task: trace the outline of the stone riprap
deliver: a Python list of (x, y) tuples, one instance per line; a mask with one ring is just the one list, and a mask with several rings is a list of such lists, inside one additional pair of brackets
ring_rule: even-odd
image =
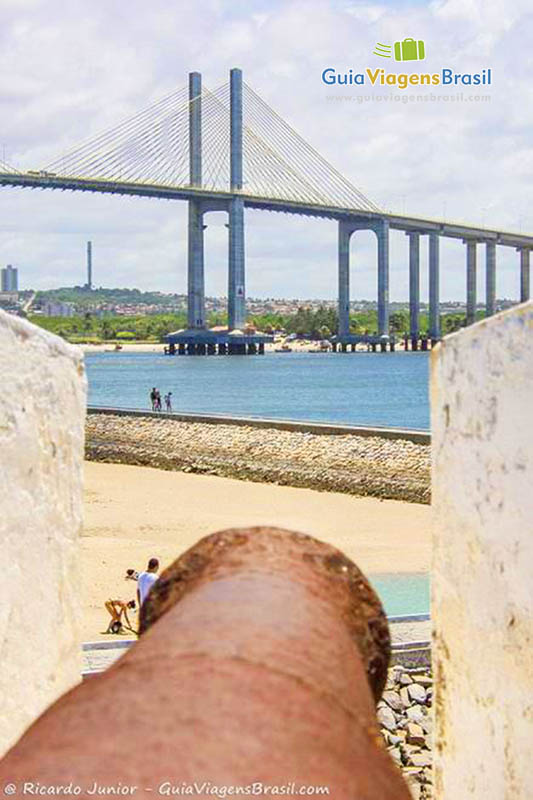
[(329, 435), (230, 425), (186, 422), (163, 418), (159, 419), (93, 413), (88, 416), (86, 426), (86, 457), (90, 460), (148, 466), (171, 470), (215, 475), (253, 481), (423, 503), (430, 502), (430, 446), (403, 440), (391, 440), (377, 436)]
[(403, 772), (415, 800), (426, 800), (432, 797), (432, 746), (433, 722), (431, 709), (433, 696), (433, 682), (430, 670), (409, 669), (397, 664), (389, 670), (386, 687), (378, 706), (377, 714), (383, 738), (390, 755)]

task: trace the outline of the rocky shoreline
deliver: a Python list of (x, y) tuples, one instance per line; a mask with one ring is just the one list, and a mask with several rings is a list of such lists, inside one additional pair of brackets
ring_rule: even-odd
[(90, 413), (86, 422), (86, 456), (89, 460), (147, 466), (164, 469), (221, 476), (260, 482), (421, 503), (430, 503), (430, 446), (403, 440), (369, 436), (320, 434), (243, 426), (178, 421), (172, 419)]
[(389, 670), (388, 679), (384, 693), (378, 704), (377, 715), (383, 738), (389, 754), (402, 771), (415, 800), (427, 800), (432, 797), (432, 746), (433, 722), (431, 710), (433, 699), (433, 681), (430, 670), (417, 668), (410, 669), (397, 664)]

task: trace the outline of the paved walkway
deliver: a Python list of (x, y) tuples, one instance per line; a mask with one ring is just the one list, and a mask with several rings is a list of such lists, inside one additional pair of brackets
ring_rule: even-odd
[[(405, 645), (416, 643), (418, 649), (428, 652), (431, 635), (431, 623), (426, 615), (416, 615), (412, 617), (396, 617), (389, 620), (391, 627), (393, 646), (395, 653), (395, 661), (402, 653), (412, 649)], [(135, 640), (123, 638), (110, 641), (87, 642), (83, 644), (83, 664), (82, 673), (84, 677), (104, 671), (122, 656)], [(422, 647), (418, 645), (424, 643)]]

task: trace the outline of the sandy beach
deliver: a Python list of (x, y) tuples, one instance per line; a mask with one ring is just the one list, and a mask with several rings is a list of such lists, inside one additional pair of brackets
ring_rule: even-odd
[[(137, 342), (124, 343), (120, 345), (120, 351), (115, 351), (115, 342), (108, 342), (96, 344), (86, 343), (80, 345), (85, 353), (109, 352), (140, 353), (163, 353), (165, 344), (160, 343), (135, 343)], [(292, 352), (300, 352), (319, 351), (319, 343), (315, 341), (303, 340), (296, 340), (287, 343)], [(281, 340), (274, 343), (267, 343), (265, 346), (265, 352), (274, 352), (280, 348), (285, 340)]]
[[(115, 351), (115, 342), (104, 342), (96, 344), (86, 343), (79, 345), (86, 354), (105, 352), (142, 353), (157, 353), (162, 354), (164, 351), (164, 344), (160, 343), (145, 343), (129, 342), (121, 344), (121, 350)], [(287, 353), (294, 352), (298, 353), (307, 352), (321, 352), (319, 342), (307, 340), (295, 340), (286, 343), (290, 349)], [(284, 339), (274, 342), (265, 344), (265, 352), (278, 352), (284, 343)], [(400, 337), (396, 343), (396, 350), (400, 351), (404, 349), (404, 342)], [(368, 348), (363, 344), (359, 344), (356, 349), (362, 352), (366, 352)]]
[(369, 574), (392, 572), (421, 572), (429, 570), (431, 550), (430, 509), (427, 505), (325, 492), (204, 475), (188, 474), (127, 465), (85, 462), (85, 521), (82, 542), (83, 607), (82, 639), (87, 642), (108, 637), (104, 632), (107, 626), (106, 613), (103, 604), (106, 599), (134, 599), (135, 583), (123, 580), (126, 568), (143, 569), (150, 556), (158, 556), (163, 568), (201, 537), (216, 530), (234, 526), (271, 524), (309, 533), (340, 548)]

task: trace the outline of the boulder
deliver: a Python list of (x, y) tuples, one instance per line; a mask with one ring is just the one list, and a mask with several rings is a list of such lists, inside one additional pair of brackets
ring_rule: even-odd
[(427, 767), (431, 766), (432, 760), (430, 751), (424, 751), (419, 753), (413, 753), (410, 757), (410, 761), (413, 766), (418, 767)]
[(403, 762), (402, 761), (400, 750), (398, 747), (396, 747), (389, 750), (389, 753), (391, 757), (396, 764), (401, 767)]
[(384, 728), (389, 731), (395, 731), (396, 727), (396, 718), (394, 713), (391, 708), (387, 706), (383, 706), (377, 710), (377, 718), (380, 725)]
[(425, 688), (432, 687), (433, 683), (432, 677), (422, 674), (416, 674), (412, 676), (413, 682), (419, 684)]
[[(421, 726), (426, 734), (428, 735), (432, 734), (433, 730), (433, 720), (432, 716), (427, 715), (429, 716), (425, 716), (421, 722), (418, 722)], [(413, 720), (416, 721), (418, 720)]]
[(403, 704), (400, 696), (398, 692), (394, 691), (384, 691), (382, 698), (384, 702), (394, 711), (400, 714), (403, 710)]
[(406, 710), (406, 715), (408, 720), (417, 723), (423, 727), (427, 719), (427, 715), (423, 712), (423, 707), (418, 705), (413, 705)]
[(408, 708), (411, 704), (411, 699), (408, 692), (407, 687), (403, 687), (400, 691), (400, 697), (404, 708)]
[(412, 701), (422, 704), (426, 703), (426, 689), (418, 683), (413, 683), (407, 686), (407, 691), (409, 696)]
[(409, 744), (416, 745), (425, 746), (426, 742), (424, 732), (421, 726), (414, 722), (409, 722), (406, 727), (407, 735), (407, 741)]

